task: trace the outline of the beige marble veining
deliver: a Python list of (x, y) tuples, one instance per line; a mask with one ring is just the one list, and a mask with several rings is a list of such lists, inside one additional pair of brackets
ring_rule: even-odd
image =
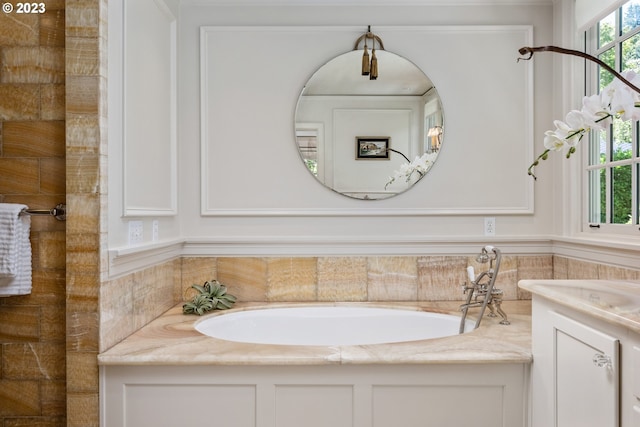
[[(414, 363), (527, 363), (531, 361), (530, 301), (507, 301), (503, 306), (513, 324), (508, 326), (500, 325), (497, 319), (485, 317), (479, 329), (462, 335), (402, 343), (348, 346), (298, 346), (239, 343), (212, 338), (201, 334), (194, 329), (194, 324), (204, 317), (182, 314), (181, 305), (176, 306), (120, 343), (99, 355), (98, 360), (101, 365), (279, 365)], [(358, 303), (372, 306), (399, 306), (443, 313), (459, 314), (459, 302), (417, 302)], [(243, 310), (264, 306), (279, 307), (301, 304), (256, 302), (252, 303), (239, 303), (234, 310)], [(469, 317), (473, 317), (476, 313), (472, 310)], [(332, 303), (338, 305), (357, 303)], [(225, 315), (221, 312), (209, 315)]]
[(267, 301), (315, 301), (317, 298), (317, 259), (313, 257), (307, 258), (292, 258), (294, 257), (280, 258), (267, 258), (267, 293), (266, 297)]
[[(240, 258), (232, 258), (220, 257), (217, 262), (217, 279), (226, 285), (229, 289), (233, 289), (233, 294), (237, 296), (240, 300), (249, 301), (264, 301), (267, 290), (267, 261), (263, 258), (252, 257)], [(207, 277), (207, 280), (211, 278)]]
[(318, 259), (318, 287), (317, 294), (320, 301), (367, 301), (367, 257), (322, 257)]
[(543, 297), (613, 324), (619, 325), (640, 333), (640, 281), (608, 280), (523, 280), (519, 282), (519, 286), (537, 296)]
[[(517, 256), (517, 280), (526, 279), (553, 279), (553, 269), (554, 257), (551, 255), (542, 255), (538, 256)], [(531, 297), (529, 292), (517, 286), (517, 293), (518, 299), (530, 299)]]
[[(65, 95), (64, 47), (65, 43), (64, 0), (46, 0), (46, 13), (30, 14), (0, 13), (0, 202), (25, 204), (34, 209), (49, 209), (66, 200)], [(77, 330), (77, 316), (67, 318), (66, 277), (68, 256), (66, 252), (66, 222), (44, 216), (31, 218), (32, 274), (31, 294), (0, 299), (0, 425), (16, 427), (21, 425), (59, 427), (66, 426), (67, 365), (66, 354), (77, 342), (71, 334), (67, 342), (66, 327), (67, 323), (83, 342), (90, 325)], [(85, 274), (87, 264), (69, 261)]]
[(446, 300), (461, 300), (461, 286), (466, 280), (467, 257), (461, 256), (425, 256), (418, 258), (417, 262), (418, 268), (418, 301), (424, 301), (433, 300), (437, 301)]
[(417, 285), (418, 273), (416, 259), (415, 257), (368, 257), (367, 276), (367, 292), (369, 301), (416, 301), (418, 292), (418, 283)]

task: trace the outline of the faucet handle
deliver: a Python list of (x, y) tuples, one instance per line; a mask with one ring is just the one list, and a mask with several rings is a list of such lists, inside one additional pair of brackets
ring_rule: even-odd
[(473, 283), (475, 279), (475, 274), (474, 267), (472, 266), (468, 266), (467, 269), (467, 273), (469, 280), (469, 281)]

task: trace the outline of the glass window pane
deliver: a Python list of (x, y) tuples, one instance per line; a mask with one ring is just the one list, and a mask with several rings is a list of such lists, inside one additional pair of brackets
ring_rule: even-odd
[(640, 71), (640, 34), (636, 34), (623, 42), (622, 47), (621, 70), (624, 71), (629, 70)]
[(610, 15), (598, 22), (597, 28), (598, 34), (598, 48), (599, 48), (613, 41), (615, 37), (615, 17), (616, 13), (614, 12), (610, 14)]
[[(599, 91), (601, 90), (610, 83), (611, 83), (614, 77), (610, 72), (606, 70), (602, 67), (598, 66), (599, 80)], [(615, 50), (616, 49), (612, 48), (605, 51), (599, 55), (599, 59), (615, 70), (616, 69), (615, 60)]]
[(635, 212), (636, 224), (640, 224), (640, 185), (638, 185), (640, 182), (640, 165), (636, 163), (635, 167), (636, 175), (635, 173), (636, 191), (636, 203)]
[(634, 152), (636, 157), (640, 157), (640, 127), (638, 122), (634, 123), (635, 134), (635, 138), (633, 142), (633, 145), (635, 149)]
[[(640, 223), (640, 122), (627, 122), (617, 119), (605, 130), (591, 132), (588, 141), (587, 163), (588, 213), (587, 222), (594, 223), (628, 225)], [(589, 31), (588, 39), (595, 37), (597, 47), (592, 45), (586, 52), (598, 55), (599, 59), (615, 70), (623, 71), (632, 70), (640, 74), (640, 0), (628, 0), (615, 11), (594, 25)], [(599, 92), (615, 78), (601, 67), (593, 66), (597, 80), (588, 78), (586, 95)], [(614, 230), (627, 230), (624, 226)]]
[(612, 196), (611, 200), (612, 206), (612, 223), (617, 224), (630, 224), (632, 219), (631, 200), (631, 191), (632, 169), (631, 165), (625, 165), (621, 166), (616, 166), (612, 168)]
[(631, 121), (623, 121), (619, 119), (614, 119), (613, 124), (613, 137), (611, 155), (611, 160), (614, 161), (627, 159), (631, 158), (632, 140), (632, 125)]
[(636, 172), (635, 176), (636, 190), (636, 201), (635, 214), (636, 224), (640, 224), (640, 164), (636, 164), (634, 167)]
[(296, 131), (296, 138), (299, 150), (308, 169), (317, 177), (318, 165), (318, 143), (317, 134), (312, 131)]
[(635, 1), (630, 1), (623, 6), (622, 11), (622, 32), (623, 34), (639, 26), (640, 26), (640, 1), (634, 0)]
[(596, 165), (606, 163), (607, 131), (603, 130), (598, 131), (594, 131), (590, 132), (589, 145), (589, 165)]
[(600, 169), (598, 170), (593, 170), (589, 171), (589, 191), (590, 195), (589, 218), (590, 223), (606, 223), (606, 192), (605, 169)]

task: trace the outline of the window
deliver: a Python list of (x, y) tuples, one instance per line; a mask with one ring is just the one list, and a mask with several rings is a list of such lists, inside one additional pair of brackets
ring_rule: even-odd
[[(640, 161), (639, 152), (640, 128), (637, 122), (615, 120), (608, 129), (598, 132), (591, 132), (587, 154), (588, 217), (587, 221), (591, 227), (600, 227), (610, 232), (631, 233), (630, 226), (639, 224), (639, 201)], [(589, 29), (586, 34), (586, 50), (613, 68), (619, 71), (633, 70), (640, 73), (640, 0), (631, 0)], [(602, 67), (590, 62), (587, 66), (586, 75), (586, 93), (590, 94), (598, 92), (613, 80), (613, 76)]]

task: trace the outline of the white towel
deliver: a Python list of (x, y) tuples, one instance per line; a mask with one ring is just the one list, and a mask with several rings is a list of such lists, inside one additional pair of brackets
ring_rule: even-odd
[(0, 296), (23, 295), (31, 293), (32, 277), (32, 251), (30, 241), (30, 217), (26, 215), (19, 215), (22, 210), (28, 206), (17, 204), (8, 204), (0, 203)]

